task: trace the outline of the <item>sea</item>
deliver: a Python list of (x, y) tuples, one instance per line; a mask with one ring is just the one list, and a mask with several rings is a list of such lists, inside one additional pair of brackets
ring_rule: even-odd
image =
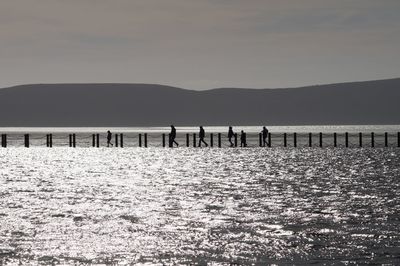
[[(244, 131), (253, 137), (246, 148), (230, 147), (226, 138), (227, 127), (204, 127), (207, 133), (206, 141), (210, 142), (209, 133), (223, 133), (222, 147), (186, 147), (185, 135), (198, 132), (198, 127), (177, 127), (179, 148), (162, 148), (161, 134), (168, 134), (170, 127), (158, 128), (0, 128), (0, 134), (8, 134), (8, 148), (0, 148), (0, 265), (310, 265), (361, 265), (365, 264), (386, 265), (400, 265), (400, 150), (397, 146), (397, 134), (400, 130), (400, 125), (383, 126), (331, 126), (267, 127), (273, 136), (271, 147), (259, 147), (257, 137), (262, 127), (233, 126), (234, 132)], [(126, 141), (123, 148), (107, 147), (103, 139), (108, 129), (114, 134), (123, 134)], [(149, 133), (148, 148), (138, 147), (138, 134)], [(101, 144), (99, 148), (91, 148), (92, 134), (101, 133)], [(50, 149), (43, 144), (48, 133), (54, 133), (54, 145)], [(68, 135), (77, 133), (77, 147), (68, 147)], [(31, 134), (31, 148), (24, 148), (23, 134)], [(349, 147), (344, 147), (343, 136), (347, 131), (351, 137)], [(310, 132), (316, 136), (315, 143), (309, 148), (308, 137)], [(289, 135), (287, 147), (283, 147), (281, 137), (285, 132)], [(332, 146), (332, 133), (338, 133), (338, 146)], [(324, 137), (323, 148), (319, 147), (318, 135), (321, 131)], [(293, 132), (300, 138), (297, 147), (293, 146)], [(389, 138), (387, 148), (382, 137), (387, 131)], [(360, 132), (365, 136), (361, 148), (358, 137)], [(375, 146), (371, 147), (371, 132), (375, 133)]]

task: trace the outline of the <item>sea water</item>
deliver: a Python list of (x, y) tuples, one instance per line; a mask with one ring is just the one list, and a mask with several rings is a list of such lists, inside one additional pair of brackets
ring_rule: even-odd
[(13, 147), (0, 150), (0, 264), (134, 264), (157, 265), (198, 264), (228, 265), (232, 263), (251, 265), (280, 264), (359, 264), (372, 263), (396, 265), (400, 263), (400, 149), (396, 148), (254, 148), (189, 148), (167, 149), (154, 147), (146, 149), (134, 148), (53, 148), (35, 147), (29, 149)]

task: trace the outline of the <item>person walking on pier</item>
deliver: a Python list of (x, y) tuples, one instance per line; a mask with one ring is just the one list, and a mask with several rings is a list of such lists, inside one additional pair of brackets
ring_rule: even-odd
[(109, 145), (113, 146), (113, 144), (111, 143), (112, 135), (112, 134), (108, 129), (107, 134), (107, 147), (111, 146)]
[(207, 148), (208, 144), (204, 141), (205, 133), (205, 131), (202, 126), (200, 126), (199, 139), (199, 145), (197, 146), (201, 147), (201, 143), (203, 142), (206, 146)]
[(261, 132), (262, 134), (263, 143), (263, 147), (265, 147), (267, 144), (268, 130), (264, 125), (263, 128)]
[(171, 131), (169, 137), (169, 147), (173, 147), (173, 143), (174, 144), (178, 147), (180, 145), (176, 142), (175, 137), (176, 139), (176, 130), (174, 126), (172, 124), (171, 127)]
[(246, 134), (242, 129), (240, 138), (241, 142), (240, 146), (242, 147), (246, 147), (247, 146), (246, 139)]
[(229, 126), (228, 137), (228, 139), (230, 143), (230, 147), (233, 147), (234, 145), (234, 143), (232, 141), (232, 137), (234, 137), (234, 133), (232, 127), (233, 126)]

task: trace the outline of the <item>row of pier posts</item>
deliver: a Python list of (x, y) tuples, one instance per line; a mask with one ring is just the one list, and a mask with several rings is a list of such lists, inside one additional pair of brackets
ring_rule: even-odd
[[(349, 133), (345, 131), (345, 147), (349, 147)], [(375, 147), (375, 134), (373, 131), (371, 134), (371, 147)], [(384, 134), (384, 146), (388, 148), (388, 134), (386, 131)], [(293, 132), (293, 146), (297, 148), (297, 134)], [(319, 147), (323, 147), (323, 134), (319, 132)], [(363, 147), (363, 135), (360, 131), (359, 136), (359, 147)], [(338, 146), (337, 139), (337, 133), (333, 133), (333, 139), (334, 141), (333, 146), (336, 147)], [(309, 137), (308, 146), (312, 148), (312, 133), (309, 133)], [(287, 133), (284, 133), (284, 147), (287, 147)], [(397, 141), (398, 145), (396, 146), (400, 147), (400, 132), (398, 132), (397, 135)], [(268, 146), (271, 147), (271, 141), (270, 134), (269, 132), (269, 137)], [(261, 135), (260, 133), (260, 146), (262, 146)]]
[[(139, 147), (148, 147), (148, 137), (147, 132), (143, 134), (139, 134)], [(115, 147), (124, 147), (124, 138), (123, 134), (115, 134)], [(100, 147), (100, 134), (92, 134), (92, 147)], [(53, 147), (53, 134), (46, 134), (46, 147)], [(76, 147), (76, 134), (69, 134), (69, 147)], [(1, 134), (1, 147), (6, 148), (7, 146), (7, 134)], [(30, 134), (24, 134), (24, 146), (28, 148), (30, 147)], [(217, 132), (217, 145), (220, 149), (222, 146), (222, 134)], [(313, 141), (313, 137), (312, 133), (308, 133), (308, 146), (312, 148)], [(288, 142), (287, 133), (283, 133), (283, 146), (287, 148)], [(345, 131), (345, 147), (349, 147), (349, 133)], [(384, 146), (389, 147), (388, 136), (387, 131), (384, 135)], [(333, 146), (338, 147), (337, 137), (337, 133), (333, 133)], [(375, 133), (371, 132), (371, 147), (375, 147)], [(271, 133), (268, 133), (268, 140), (266, 144), (269, 148), (272, 146)], [(297, 133), (293, 133), (293, 146), (297, 148)], [(319, 132), (319, 147), (323, 147), (323, 134)], [(363, 133), (359, 133), (359, 147), (363, 147)], [(190, 134), (186, 133), (186, 147), (190, 147)], [(210, 147), (214, 147), (214, 134), (210, 133)], [(162, 146), (166, 148), (166, 134), (162, 134)], [(193, 137), (193, 147), (197, 147), (197, 136), (194, 132)], [(238, 135), (234, 133), (234, 146), (238, 147)], [(264, 145), (261, 132), (259, 135), (259, 145), (260, 147)], [(397, 134), (397, 147), (400, 147), (400, 131)], [(172, 147), (171, 140), (167, 146)]]

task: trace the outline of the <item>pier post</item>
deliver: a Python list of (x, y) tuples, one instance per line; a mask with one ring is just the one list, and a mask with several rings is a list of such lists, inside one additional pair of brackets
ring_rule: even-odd
[(74, 149), (76, 146), (76, 134), (73, 134), (72, 136), (73, 144), (72, 142)]
[(237, 133), (234, 133), (234, 144), (236, 148), (237, 146)]
[(96, 143), (97, 141), (96, 145), (98, 149), (100, 146), (100, 140), (99, 142), (100, 137), (99, 139), (99, 134), (96, 134)]
[(53, 145), (52, 134), (49, 134), (49, 146), (51, 149)]
[(268, 147), (271, 147), (272, 146), (272, 142), (271, 133), (268, 133)]
[(348, 136), (348, 132), (345, 132), (345, 147), (348, 148), (349, 146), (349, 141), (347, 140), (349, 140)]
[(284, 133), (284, 147), (287, 147), (287, 133)]
[(337, 147), (337, 133), (334, 133), (334, 147)]
[(259, 146), (262, 147), (263, 146), (262, 141), (262, 133), (259, 133)]
[(374, 132), (371, 132), (371, 147), (375, 147), (375, 139)]
[(196, 147), (196, 133), (193, 133), (193, 147)]
[(162, 146), (165, 147), (165, 135), (163, 132), (162, 137)]
[(120, 137), (120, 147), (123, 148), (123, 135), (121, 132)]
[(147, 138), (147, 133), (144, 133), (144, 147), (147, 148), (148, 146), (147, 141), (148, 143)]
[(213, 133), (210, 133), (210, 147), (213, 147), (214, 145), (213, 137)]
[(309, 133), (309, 147), (312, 147), (312, 133)]
[(49, 134), (46, 134), (46, 147), (49, 147), (50, 146), (49, 141)]
[(2, 138), (1, 143), (2, 147), (5, 148), (7, 147), (7, 135), (6, 134), (2, 134)]
[(359, 136), (359, 147), (362, 147), (363, 145), (362, 134), (360, 131)]
[(186, 136), (186, 147), (189, 147), (190, 145), (190, 140), (189, 133), (187, 133)]
[(29, 148), (30, 145), (29, 140), (29, 134), (25, 134), (24, 137), (24, 146), (27, 148)]
[[(142, 134), (139, 134), (139, 147), (142, 147)], [(169, 147), (172, 147), (170, 145), (170, 141), (169, 143)]]
[[(69, 136), (69, 147), (72, 147), (72, 134), (69, 134), (68, 138)], [(93, 146), (94, 148), (94, 143)], [(94, 135), (93, 136), (94, 138)]]
[(218, 147), (221, 148), (221, 133), (218, 133)]
[(297, 135), (298, 134), (294, 133), (294, 147), (297, 147)]
[(321, 147), (322, 149), (323, 145), (323, 135), (321, 131), (319, 134), (319, 147)]
[(118, 134), (115, 134), (115, 147), (118, 147)]
[(397, 146), (400, 147), (400, 132), (398, 132), (397, 135)]
[(385, 147), (388, 147), (388, 134), (389, 133), (385, 132)]

